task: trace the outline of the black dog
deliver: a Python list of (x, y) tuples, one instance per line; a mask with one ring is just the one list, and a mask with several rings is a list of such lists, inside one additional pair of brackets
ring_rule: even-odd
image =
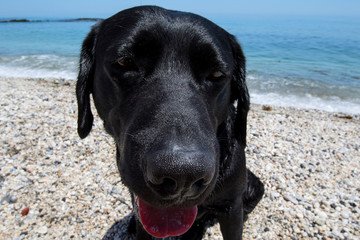
[(219, 221), (224, 239), (241, 239), (244, 220), (261, 198), (264, 192), (263, 185), (246, 167), (244, 148), (246, 139), (246, 123), (249, 106), (249, 96), (245, 81), (245, 58), (240, 46), (232, 35), (208, 20), (193, 14), (167, 10), (157, 7), (145, 6), (125, 10), (95, 25), (84, 41), (81, 53), (80, 68), (76, 90), (79, 110), (78, 123), (78, 132), (81, 138), (85, 138), (92, 128), (93, 118), (90, 107), (90, 94), (92, 94), (98, 112), (104, 123), (105, 129), (115, 140), (117, 152), (117, 164), (123, 183), (128, 187), (132, 194), (136, 220), (136, 239), (142, 240), (154, 237), (179, 236), (180, 239), (201, 239), (207, 223), (215, 219)]

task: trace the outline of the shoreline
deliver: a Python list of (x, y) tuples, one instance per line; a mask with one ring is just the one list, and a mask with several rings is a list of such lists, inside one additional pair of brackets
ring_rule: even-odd
[[(267, 108), (269, 107), (271, 112), (274, 109), (283, 109), (285, 112), (287, 108), (293, 111), (306, 111), (304, 112), (311, 111), (325, 113), (332, 114), (340, 118), (360, 119), (360, 113), (354, 113), (338, 111), (331, 111), (323, 109), (311, 108), (303, 107), (283, 106), (271, 104), (253, 103), (251, 101), (251, 107), (260, 108)], [(0, 80), (6, 79), (16, 81), (16, 80), (27, 81), (43, 82), (51, 84), (60, 85), (74, 85), (74, 90), (76, 83), (76, 79), (63, 78), (63, 77), (59, 78), (49, 77), (12, 77), (0, 76)], [(266, 112), (267, 110), (262, 109)]]
[[(75, 81), (60, 79), (36, 79), (4, 78), (0, 77), (0, 116), (1, 132), (0, 153), (5, 157), (0, 158), (0, 207), (0, 235), (7, 239), (68, 239), (73, 236), (77, 239), (134, 239), (125, 232), (132, 207), (128, 190), (121, 184), (115, 161), (113, 140), (104, 132), (101, 120), (96, 115), (93, 129), (89, 136), (82, 141), (77, 135), (77, 108), (75, 94)], [(360, 188), (357, 183), (360, 176), (360, 115), (326, 112), (319, 110), (272, 106), (267, 110), (265, 106), (252, 104), (248, 118), (247, 149), (247, 166), (265, 183), (265, 195), (244, 226), (244, 239), (320, 239), (324, 238), (355, 239), (360, 236)], [(222, 239), (217, 224), (206, 232), (204, 239)]]

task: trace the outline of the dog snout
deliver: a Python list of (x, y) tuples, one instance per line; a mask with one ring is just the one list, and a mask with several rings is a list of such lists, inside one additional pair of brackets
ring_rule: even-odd
[(194, 199), (201, 195), (206, 189), (213, 179), (216, 171), (215, 165), (216, 166), (214, 154), (206, 150), (196, 150), (179, 149), (175, 150), (168, 151), (164, 150), (157, 151), (147, 154), (146, 161), (146, 175), (149, 187), (157, 194), (166, 199), (187, 199)]

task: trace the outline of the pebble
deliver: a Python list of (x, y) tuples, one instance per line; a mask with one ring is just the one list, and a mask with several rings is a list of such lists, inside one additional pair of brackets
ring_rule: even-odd
[(286, 201), (289, 201), (295, 204), (298, 204), (299, 203), (295, 196), (289, 195), (285, 195), (284, 198)]
[(322, 219), (326, 219), (327, 218), (327, 214), (324, 212), (317, 209), (316, 208), (315, 212), (318, 217)]
[[(128, 234), (127, 227), (130, 219), (132, 206), (129, 191), (122, 184), (117, 170), (113, 140), (105, 133), (102, 122), (96, 114), (91, 135), (81, 141), (77, 134), (77, 106), (74, 92), (75, 82), (70, 80), (38, 79), (13, 79), (0, 77), (0, 156), (0, 239), (109, 239), (134, 240), (133, 236)], [(260, 105), (252, 105), (248, 117), (247, 154), (247, 166), (265, 183), (265, 195), (259, 204), (250, 215), (244, 226), (244, 239), (359, 239), (360, 233), (359, 218), (360, 190), (358, 182), (360, 175), (360, 120), (358, 115), (353, 115), (351, 119), (338, 118), (335, 113), (272, 106), (265, 112)], [(218, 223), (207, 230), (204, 239), (222, 239)]]
[(350, 211), (346, 210), (345, 210), (341, 212), (341, 216), (345, 219), (346, 219), (350, 218)]
[(8, 202), (9, 204), (13, 204), (17, 202), (18, 198), (10, 194), (6, 195), (5, 198), (4, 196), (0, 202), (2, 205), (4, 202)]
[(287, 136), (285, 140), (290, 142), (294, 140), (293, 139), (292, 136)]
[(48, 228), (45, 226), (40, 227), (39, 230), (38, 228), (36, 232), (42, 234), (46, 234), (48, 232)]
[(270, 197), (272, 199), (270, 200), (275, 200), (275, 199), (280, 197), (281, 196), (280, 193), (276, 192), (275, 192), (273, 193), (272, 193)]

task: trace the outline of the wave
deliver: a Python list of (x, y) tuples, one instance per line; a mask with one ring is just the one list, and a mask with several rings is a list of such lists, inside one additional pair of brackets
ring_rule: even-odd
[(351, 114), (360, 114), (360, 103), (358, 99), (353, 101), (340, 99), (339, 97), (333, 97), (329, 99), (322, 98), (308, 94), (303, 96), (291, 95), (283, 95), (276, 93), (258, 93), (250, 91), (251, 102), (256, 104), (289, 107), (311, 109), (315, 109), (330, 112), (335, 112)]
[(337, 81), (333, 74), (330, 78), (324, 78), (324, 76), (314, 76), (312, 73), (305, 78), (297, 75), (286, 74), (289, 76), (285, 76), (270, 74), (266, 74), (253, 70), (248, 72), (247, 82), (251, 97), (252, 103), (263, 104), (268, 104), (277, 106), (281, 106), (316, 109), (332, 112), (341, 112), (353, 114), (360, 114), (360, 93), (359, 82), (353, 81), (347, 81), (345, 77), (342, 81)]
[(78, 57), (72, 56), (63, 56), (47, 54), (41, 55), (35, 55), (13, 56), (4, 56), (0, 57), (0, 76), (5, 77), (12, 77), (35, 78), (61, 78), (75, 80), (77, 75), (78, 65)]
[[(248, 72), (247, 80), (252, 103), (279, 106), (316, 109), (332, 112), (341, 112), (351, 114), (360, 114), (360, 89), (356, 87), (346, 86), (338, 86), (334, 84), (308, 79), (300, 79), (276, 76), (272, 75), (268, 76), (258, 71), (253, 70)], [(5, 77), (40, 78), (62, 78), (72, 80), (76, 80), (78, 69), (78, 56), (64, 56), (52, 54), (40, 54), (38, 55), (6, 56), (0, 56), (0, 76)]]

